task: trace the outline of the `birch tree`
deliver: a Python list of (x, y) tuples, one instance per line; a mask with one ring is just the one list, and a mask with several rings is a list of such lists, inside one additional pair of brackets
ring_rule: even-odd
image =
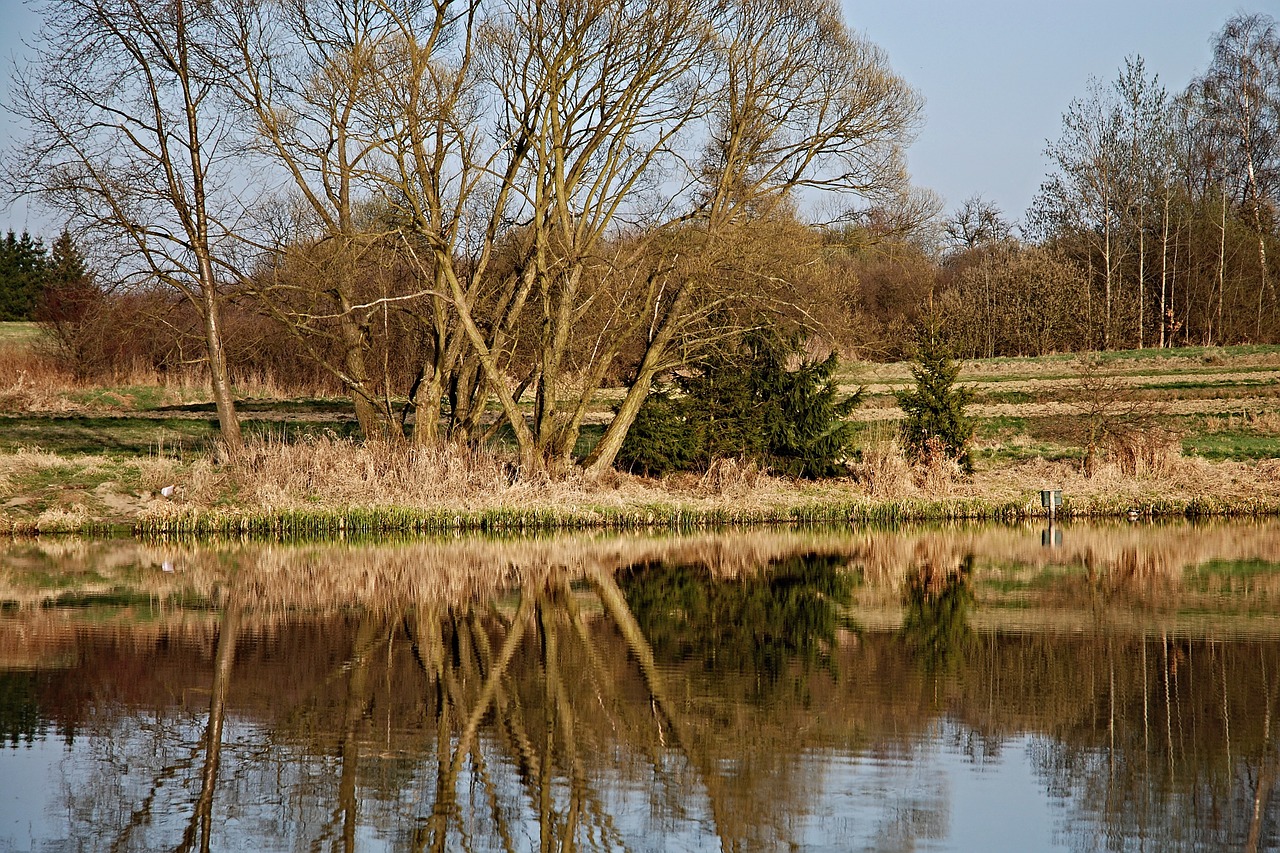
[(1099, 344), (1104, 349), (1110, 348), (1114, 329), (1113, 318), (1120, 266), (1120, 240), (1119, 217), (1121, 189), (1120, 118), (1112, 91), (1096, 79), (1090, 81), (1088, 96), (1073, 100), (1064, 116), (1062, 137), (1047, 147), (1045, 152), (1057, 169), (1042, 186), (1029, 215), (1030, 224), (1044, 237), (1065, 231), (1083, 236), (1100, 259), (1103, 305)]
[(1230, 155), (1237, 203), (1249, 213), (1256, 236), (1258, 261), (1257, 311), (1255, 335), (1261, 335), (1265, 299), (1269, 294), (1275, 304), (1275, 292), (1268, 265), (1267, 244), (1268, 232), (1274, 225), (1275, 207), (1280, 186), (1280, 27), (1273, 18), (1259, 14), (1237, 14), (1228, 21), (1214, 43), (1214, 60), (1199, 84), (1216, 130)]

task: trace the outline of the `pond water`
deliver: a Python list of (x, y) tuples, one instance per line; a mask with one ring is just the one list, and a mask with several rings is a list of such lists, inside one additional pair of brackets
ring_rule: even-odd
[(981, 850), (1280, 850), (1280, 522), (1242, 524), (982, 527), (757, 531), (658, 536), (596, 534), (536, 539), (456, 538), (383, 543), (155, 543), (54, 540), (0, 543), (0, 850)]

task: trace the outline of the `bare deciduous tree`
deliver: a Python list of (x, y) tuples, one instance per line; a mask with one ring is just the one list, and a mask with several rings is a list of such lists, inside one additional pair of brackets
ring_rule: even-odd
[(1237, 14), (1228, 21), (1215, 40), (1212, 66), (1199, 82), (1210, 117), (1230, 159), (1239, 204), (1248, 209), (1257, 238), (1259, 278), (1255, 334), (1261, 335), (1264, 299), (1268, 293), (1275, 300), (1274, 285), (1270, 278), (1267, 256), (1268, 229), (1280, 189), (1280, 27), (1273, 18), (1258, 14)]
[(238, 453), (242, 444), (225, 354), (221, 316), (224, 282), (235, 279), (227, 233), (236, 217), (242, 192), (233, 163), (235, 132), (218, 101), (215, 74), (200, 48), (211, 34), (207, 3), (173, 0), (159, 5), (138, 0), (49, 0), (33, 57), (16, 79), (12, 107), (31, 127), (31, 144), (9, 156), (5, 170), (17, 192), (37, 197), (70, 220), (73, 227), (115, 247), (122, 280), (153, 278), (178, 289), (198, 310), (203, 320), (206, 353), (222, 438), (231, 454)]

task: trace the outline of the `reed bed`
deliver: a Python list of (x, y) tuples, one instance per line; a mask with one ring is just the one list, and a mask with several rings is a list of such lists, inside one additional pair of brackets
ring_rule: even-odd
[(292, 444), (273, 438), (255, 439), (242, 461), (226, 465), (204, 456), (186, 462), (163, 458), (121, 460), (92, 456), (62, 456), (30, 450), (0, 456), (0, 533), (103, 532), (123, 522), (138, 536), (220, 536), (291, 539), (458, 532), (526, 534), (582, 529), (685, 531), (768, 525), (889, 524), (919, 521), (1011, 521), (1044, 517), (1040, 489), (1062, 489), (1065, 499), (1060, 518), (1261, 516), (1280, 514), (1280, 460), (1217, 463), (1180, 457), (1172, 440), (1153, 441), (1127, 458), (1119, 453), (1086, 476), (1074, 462), (1037, 459), (1003, 464), (964, 477), (958, 470), (910, 466), (891, 442), (843, 479), (813, 483), (772, 476), (746, 465), (725, 463), (706, 475), (672, 475), (657, 481), (613, 472), (596, 480), (576, 471), (529, 477), (501, 453), (379, 445), (322, 437)]
[[(760, 508), (675, 506), (570, 508), (494, 508), (465, 511), (436, 510), (407, 507), (358, 507), (256, 511), (194, 508), (145, 516), (132, 529), (138, 536), (241, 537), (294, 541), (365, 535), (465, 533), (532, 534), (592, 529), (613, 531), (642, 530), (693, 531), (780, 525), (805, 526), (862, 524), (885, 525), (933, 521), (1012, 522), (1046, 518), (1046, 510), (1029, 501), (995, 502), (977, 499), (879, 501), (863, 498)], [(1222, 499), (1207, 495), (1188, 498), (1144, 501), (1099, 498), (1066, 501), (1056, 514), (1062, 520), (1117, 518), (1174, 519), (1280, 516), (1280, 498)]]

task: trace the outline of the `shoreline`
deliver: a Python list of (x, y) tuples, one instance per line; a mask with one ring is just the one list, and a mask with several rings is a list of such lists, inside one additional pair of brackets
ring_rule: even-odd
[[(22, 495), (0, 508), (0, 536), (76, 534), (94, 537), (234, 537), (252, 539), (314, 539), (388, 535), (411, 536), (458, 533), (531, 535), (575, 531), (673, 531), (944, 522), (1047, 522), (1048, 511), (1040, 506), (1039, 488), (1062, 488), (1065, 502), (1056, 510), (1055, 520), (1066, 522), (1089, 519), (1169, 520), (1226, 517), (1280, 517), (1280, 469), (1280, 463), (1209, 462), (1187, 458), (1171, 473), (1146, 477), (1122, 475), (1113, 470), (1087, 478), (1072, 465), (1036, 460), (981, 471), (969, 478), (921, 475), (887, 496), (871, 494), (866, 483), (853, 479), (814, 482), (789, 480), (757, 473), (727, 483), (707, 484), (707, 476), (649, 480), (619, 474), (604, 483), (572, 479), (528, 483), (414, 501), (403, 492), (365, 501), (349, 489), (306, 492), (281, 482), (245, 482), (245, 473), (184, 470), (188, 479), (208, 482), (177, 487), (178, 497), (166, 498), (155, 488), (130, 489), (130, 476), (120, 469), (90, 489), (59, 494), (54, 505), (24, 511)], [(75, 466), (75, 457), (55, 457), (64, 466)], [(127, 470), (128, 459), (115, 467)]]

